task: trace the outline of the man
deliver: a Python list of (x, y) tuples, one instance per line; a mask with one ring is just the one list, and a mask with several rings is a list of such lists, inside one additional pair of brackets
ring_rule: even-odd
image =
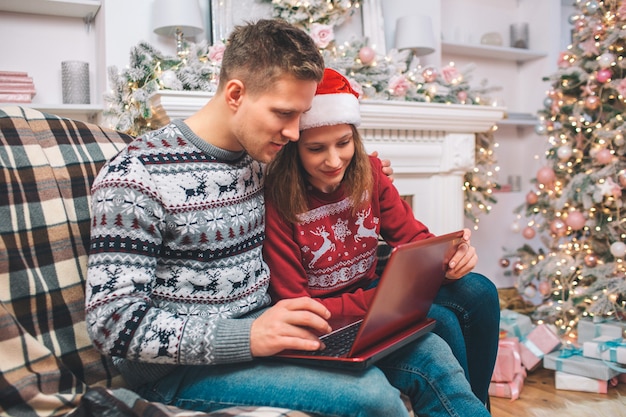
[[(397, 390), (377, 368), (355, 374), (293, 366), (260, 359), (286, 349), (316, 350), (321, 346), (316, 335), (330, 331), (328, 309), (310, 298), (284, 300), (269, 308), (269, 270), (262, 258), (264, 231), (263, 166), (287, 143), (299, 139), (299, 117), (309, 109), (324, 68), (323, 60), (311, 38), (304, 32), (278, 20), (264, 20), (234, 28), (223, 59), (217, 95), (193, 116), (138, 138), (104, 167), (93, 184), (93, 218), (88, 273), (86, 309), (90, 335), (96, 348), (111, 356), (131, 387), (148, 399), (206, 412), (232, 405), (269, 405), (331, 415), (351, 415), (357, 409), (365, 416), (408, 415)], [(448, 408), (448, 396), (455, 408), (472, 397), (469, 384), (458, 386), (457, 377), (464, 381), (463, 372), (443, 340), (427, 337), (421, 343), (425, 360), (445, 364), (427, 378), (407, 382), (424, 397), (415, 406), (433, 409)]]

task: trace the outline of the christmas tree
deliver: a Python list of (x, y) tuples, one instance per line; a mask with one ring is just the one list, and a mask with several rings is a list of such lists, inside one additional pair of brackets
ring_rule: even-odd
[(625, 129), (624, 115), (626, 96), (626, 4), (619, 0), (576, 0), (570, 22), (573, 26), (571, 46), (560, 54), (557, 71), (546, 79), (551, 86), (540, 110), (536, 133), (547, 139), (544, 166), (537, 171), (533, 190), (526, 195), (526, 201), (518, 210), (528, 223), (522, 232), (525, 237), (543, 246), (536, 249), (527, 244), (506, 256), (511, 260), (519, 291), (538, 305), (533, 314), (535, 319), (556, 324), (563, 335), (573, 337), (579, 318), (588, 316), (625, 318), (626, 302), (626, 285), (624, 257), (626, 253), (626, 223), (623, 190), (626, 186)]

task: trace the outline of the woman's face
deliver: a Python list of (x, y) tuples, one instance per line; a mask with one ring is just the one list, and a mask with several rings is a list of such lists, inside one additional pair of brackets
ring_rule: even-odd
[(299, 141), (297, 143), (299, 156), (304, 169), (308, 175), (309, 182), (316, 188), (323, 192), (330, 193), (338, 188), (353, 157), (355, 152), (353, 133), (351, 125), (347, 124), (325, 126), (308, 129), (301, 132)]

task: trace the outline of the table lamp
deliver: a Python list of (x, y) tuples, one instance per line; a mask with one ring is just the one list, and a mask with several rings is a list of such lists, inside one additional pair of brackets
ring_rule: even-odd
[(155, 0), (153, 6), (153, 31), (158, 35), (176, 38), (177, 54), (182, 60), (188, 52), (184, 45), (184, 36), (196, 36), (204, 31), (202, 15), (198, 0)]
[(399, 18), (396, 22), (395, 35), (395, 47), (397, 50), (410, 49), (414, 56), (423, 56), (435, 52), (435, 41), (433, 31), (432, 22), (429, 16), (419, 15), (408, 15)]

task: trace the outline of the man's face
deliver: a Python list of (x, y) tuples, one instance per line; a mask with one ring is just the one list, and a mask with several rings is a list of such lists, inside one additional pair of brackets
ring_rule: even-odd
[(299, 137), (299, 123), (301, 115), (310, 108), (317, 86), (315, 81), (300, 80), (290, 76), (286, 76), (279, 79), (273, 86), (261, 93), (253, 95), (247, 93), (242, 101), (233, 120), (234, 132), (240, 144), (252, 158), (260, 162), (267, 163), (271, 161), (282, 147), (290, 141), (297, 141)]

